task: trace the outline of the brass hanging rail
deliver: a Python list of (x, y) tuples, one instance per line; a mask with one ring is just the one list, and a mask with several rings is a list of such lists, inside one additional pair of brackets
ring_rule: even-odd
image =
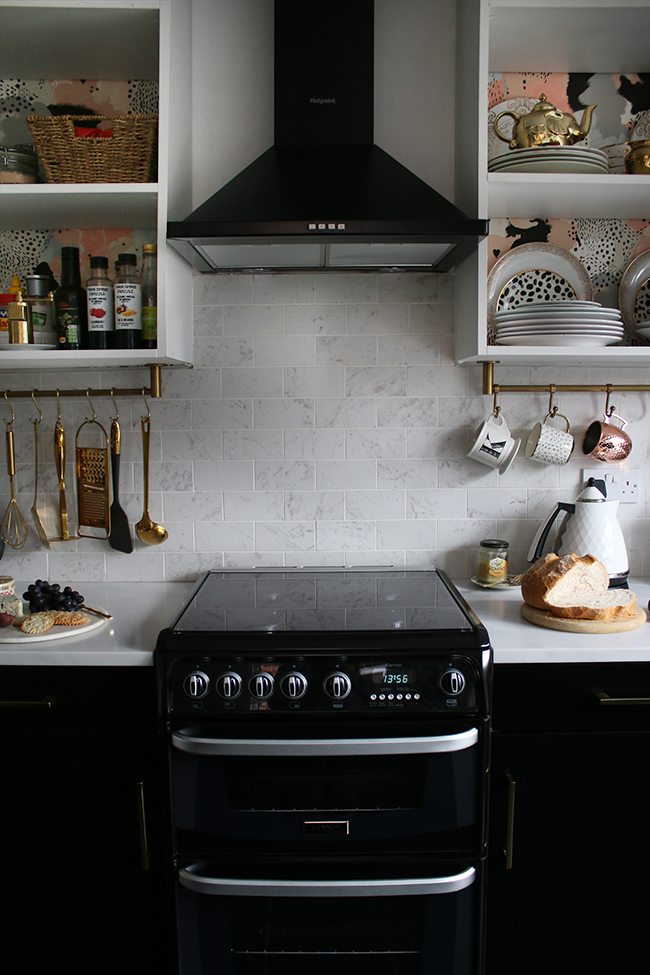
[(631, 391), (650, 392), (650, 385), (646, 384), (556, 384), (500, 384), (494, 382), (494, 365), (499, 363), (491, 362), (482, 362), (483, 370), (483, 395), (505, 392), (548, 392), (551, 385), (557, 392), (581, 391), (592, 392)]
[(89, 388), (83, 389), (20, 390), (5, 390), (2, 395), (13, 399), (30, 397), (34, 394), (41, 398), (59, 396), (77, 397), (90, 395), (94, 397), (107, 396), (138, 397), (143, 393), (152, 398), (161, 398), (161, 364), (149, 364), (150, 376), (150, 387), (98, 389)]

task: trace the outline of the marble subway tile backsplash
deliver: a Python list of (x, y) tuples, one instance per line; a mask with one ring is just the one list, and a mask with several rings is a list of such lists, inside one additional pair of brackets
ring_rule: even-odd
[[(22, 551), (6, 549), (2, 569), (20, 579), (43, 577), (74, 582), (191, 580), (207, 568), (283, 565), (358, 565), (439, 566), (456, 578), (474, 575), (478, 541), (491, 535), (509, 540), (512, 571), (522, 571), (535, 528), (559, 500), (572, 501), (581, 487), (581, 436), (587, 424), (603, 412), (604, 394), (568, 393), (555, 396), (560, 412), (568, 416), (577, 441), (573, 457), (564, 468), (544, 467), (525, 459), (523, 448), (504, 476), (465, 457), (477, 429), (492, 409), (492, 398), (481, 396), (481, 367), (455, 365), (453, 354), (453, 274), (197, 275), (194, 280), (195, 369), (163, 369), (161, 400), (151, 402), (152, 423), (150, 511), (169, 531), (168, 542), (150, 549), (136, 540), (131, 556), (115, 552), (102, 539), (52, 543), (51, 553), (43, 550), (33, 529)], [(132, 526), (142, 516), (141, 400), (118, 401), (123, 435), (120, 497)], [(589, 370), (568, 354), (566, 366), (502, 368), (501, 382), (649, 383), (648, 369)], [(11, 385), (17, 388), (148, 385), (148, 370), (132, 369), (115, 372), (11, 374)], [(58, 496), (52, 449), (55, 403), (44, 401), (38, 506), (48, 534), (56, 536)], [(634, 444), (627, 466), (641, 470), (642, 485), (648, 482), (647, 440), (650, 418), (647, 395), (629, 392), (614, 396), (616, 411), (626, 417)], [(618, 509), (634, 573), (650, 573), (650, 524), (643, 487), (638, 502)], [(17, 485), (20, 506), (27, 517), (33, 500), (33, 412), (21, 401), (16, 412)], [(501, 409), (514, 435), (521, 437), (547, 412), (548, 395), (502, 394)], [(69, 444), (87, 412), (85, 401), (61, 400)], [(68, 507), (74, 522), (74, 450), (68, 450)], [(109, 398), (97, 403), (98, 419), (108, 427), (113, 410)], [(8, 478), (1, 464), (0, 497), (4, 511), (9, 497)]]

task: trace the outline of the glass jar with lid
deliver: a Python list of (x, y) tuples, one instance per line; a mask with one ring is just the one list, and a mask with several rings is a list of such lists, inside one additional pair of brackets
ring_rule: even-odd
[(507, 554), (509, 546), (509, 542), (497, 539), (485, 539), (480, 542), (478, 550), (477, 581), (485, 585), (493, 585), (507, 581)]
[(22, 145), (13, 147), (0, 146), (0, 183), (36, 183), (38, 179), (38, 157), (33, 147), (28, 145)]

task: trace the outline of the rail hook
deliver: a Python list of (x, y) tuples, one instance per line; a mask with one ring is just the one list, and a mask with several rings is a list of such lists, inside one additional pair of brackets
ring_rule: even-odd
[(116, 401), (114, 397), (115, 387), (112, 387), (110, 391), (110, 395), (113, 405), (115, 411), (115, 415), (114, 419), (119, 422), (119, 410)]
[(58, 387), (56, 390), (57, 408), (58, 415), (57, 418), (57, 426), (62, 424), (62, 417), (60, 407), (60, 395)]
[(96, 413), (92, 402), (90, 397), (90, 393), (91, 389), (88, 388), (85, 393), (87, 400), (92, 412), (92, 422), (96, 422)]
[(549, 385), (549, 389), (550, 397), (549, 395), (548, 417), (551, 418), (555, 417), (558, 412), (558, 406), (553, 404), (553, 400), (556, 389), (556, 385), (551, 383)]
[(148, 403), (145, 394), (145, 387), (143, 387), (141, 391), (145, 406), (147, 410), (147, 416), (142, 418), (145, 419), (151, 420), (151, 415)]
[(13, 430), (13, 425), (15, 418), (15, 414), (12, 406), (8, 398), (7, 391), (4, 391), (4, 398), (9, 409), (11, 413), (11, 421), (4, 420), (6, 425), (7, 431)]
[(43, 415), (39, 405), (36, 400), (35, 395), (37, 391), (35, 388), (31, 393), (31, 397), (35, 406), (38, 411), (39, 415), (37, 419), (30, 418), (30, 420), (36, 428), (43, 420)]
[(614, 406), (609, 407), (610, 398), (613, 388), (612, 384), (607, 384), (606, 387), (607, 393), (605, 409), (605, 414), (609, 419), (614, 414), (615, 408)]
[(501, 408), (499, 405), (498, 400), (500, 388), (498, 385), (494, 385), (493, 390), (494, 390), (493, 405), (493, 414), (495, 418), (498, 418)]

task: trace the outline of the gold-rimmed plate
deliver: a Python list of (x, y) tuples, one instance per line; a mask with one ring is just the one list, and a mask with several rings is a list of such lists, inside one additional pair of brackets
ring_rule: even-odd
[(586, 268), (576, 257), (564, 249), (549, 243), (531, 243), (517, 246), (498, 259), (489, 275), (487, 285), (488, 323), (494, 328), (496, 313), (518, 308), (525, 312), (526, 305), (561, 299), (585, 301), (593, 299), (593, 288)]

